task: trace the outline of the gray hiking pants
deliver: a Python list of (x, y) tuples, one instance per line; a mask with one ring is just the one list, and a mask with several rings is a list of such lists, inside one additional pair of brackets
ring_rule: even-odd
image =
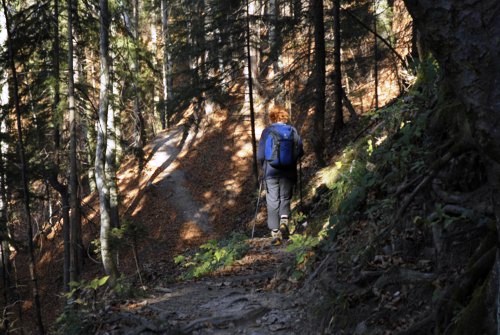
[(278, 229), (281, 215), (285, 215), (290, 216), (290, 205), (292, 196), (293, 186), (294, 185), (293, 181), (287, 178), (273, 178), (271, 179), (266, 179), (266, 193), (267, 211), (268, 219), (267, 221), (269, 229)]

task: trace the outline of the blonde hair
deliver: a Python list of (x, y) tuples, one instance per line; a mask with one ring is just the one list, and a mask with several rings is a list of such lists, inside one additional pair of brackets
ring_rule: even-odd
[(283, 106), (278, 105), (274, 105), (271, 109), (269, 113), (269, 116), (271, 123), (281, 122), (286, 123), (289, 121), (289, 115), (288, 113)]

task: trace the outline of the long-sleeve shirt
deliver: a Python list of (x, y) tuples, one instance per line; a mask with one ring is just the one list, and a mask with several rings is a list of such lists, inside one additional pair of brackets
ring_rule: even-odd
[[(297, 167), (295, 163), (295, 165), (285, 169), (278, 169), (271, 166), (265, 159), (265, 145), (266, 139), (270, 132), (270, 128), (275, 124), (272, 124), (264, 129), (261, 135), (259, 142), (257, 153), (257, 159), (260, 163), (263, 170), (263, 178), (266, 179), (278, 178), (282, 177), (290, 179), (295, 182), (297, 178)], [(295, 128), (293, 128), (295, 133), (298, 138), (298, 158), (302, 157), (304, 153), (302, 140), (300, 136)]]

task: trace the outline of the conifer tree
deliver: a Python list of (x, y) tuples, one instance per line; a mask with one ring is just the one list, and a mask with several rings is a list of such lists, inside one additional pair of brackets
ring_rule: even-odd
[(314, 70), (313, 74), (314, 90), (314, 129), (314, 133), (312, 137), (312, 141), (317, 161), (320, 166), (324, 166), (325, 164), (324, 154), (325, 144), (325, 134), (324, 130), (325, 124), (325, 103), (326, 99), (325, 94), (326, 81), (325, 77), (326, 65), (326, 60), (324, 18), (324, 13), (323, 0), (312, 0), (311, 8), (314, 27)]
[(35, 253), (33, 239), (33, 231), (30, 204), (30, 195), (28, 175), (28, 167), (26, 159), (23, 134), (22, 129), (22, 118), (19, 93), (19, 85), (15, 60), (16, 55), (13, 47), (10, 21), (8, 8), (5, 0), (2, 0), (3, 9), (5, 20), (5, 24), (7, 35), (7, 42), (8, 60), (10, 68), (13, 91), (12, 97), (16, 118), (18, 151), (20, 161), (24, 208), (24, 212), (27, 235), (27, 241), (29, 252), (29, 257), (30, 277), (32, 284), (33, 298), (35, 307), (34, 310), (38, 333), (42, 335), (45, 334), (45, 331), (42, 319), (38, 283)]

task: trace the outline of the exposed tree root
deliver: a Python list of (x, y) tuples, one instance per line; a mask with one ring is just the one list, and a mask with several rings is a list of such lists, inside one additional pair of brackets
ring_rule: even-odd
[(496, 255), (496, 246), (492, 246), (488, 251), (478, 258), (476, 262), (470, 266), (466, 273), (459, 277), (458, 281), (444, 292), (439, 299), (436, 305), (437, 321), (436, 327), (442, 332), (450, 323), (453, 317), (453, 312), (457, 304), (463, 304), (472, 293), (479, 282), (485, 280), (493, 265)]
[(432, 313), (427, 316), (421, 320), (415, 323), (410, 327), (409, 328), (398, 333), (396, 334), (399, 335), (414, 335), (423, 334), (426, 330), (430, 328), (435, 321), (435, 315)]
[(195, 320), (180, 330), (182, 334), (190, 334), (194, 331), (209, 326), (214, 326), (216, 327), (223, 324), (231, 322), (244, 321), (253, 319), (257, 318), (262, 315), (269, 311), (269, 309), (261, 306), (239, 314), (235, 314), (218, 316), (203, 318)]

